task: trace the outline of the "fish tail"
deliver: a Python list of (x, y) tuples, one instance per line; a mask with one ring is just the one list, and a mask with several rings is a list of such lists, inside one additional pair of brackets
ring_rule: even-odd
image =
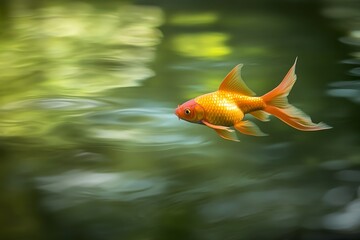
[(261, 97), (265, 103), (264, 111), (265, 111), (273, 115), (292, 127), (299, 130), (304, 131), (315, 131), (327, 129), (332, 128), (326, 124), (322, 122), (317, 124), (312, 122), (311, 118), (301, 110), (288, 103), (287, 97), (296, 81), (297, 77), (296, 78), (295, 70), (297, 59), (286, 75), (280, 84), (275, 88)]

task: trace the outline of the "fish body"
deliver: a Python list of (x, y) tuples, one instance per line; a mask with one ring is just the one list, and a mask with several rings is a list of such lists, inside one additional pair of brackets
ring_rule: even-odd
[(269, 115), (272, 114), (287, 124), (299, 130), (306, 131), (314, 131), (332, 128), (324, 123), (315, 124), (311, 121), (310, 117), (300, 110), (288, 103), (287, 97), (296, 80), (295, 70), (296, 60), (295, 62), (281, 83), (271, 91), (264, 95), (259, 97), (254, 96), (255, 94), (245, 83), (241, 78), (241, 69), (243, 65), (237, 65), (225, 78), (217, 91), (199, 96), (184, 103), (175, 110), (175, 114), (180, 118), (189, 122), (203, 124), (213, 129), (222, 137), (229, 140), (238, 141), (237, 136), (230, 127), (233, 127), (240, 132), (245, 134), (257, 136), (266, 136), (255, 124), (249, 120), (243, 120), (245, 114), (251, 114), (258, 119), (262, 121), (269, 121)]
[(216, 125), (229, 126), (233, 126), (235, 122), (240, 121), (247, 113), (263, 109), (265, 105), (263, 100), (259, 97), (251, 97), (239, 94), (233, 92), (221, 91), (217, 91), (212, 93), (206, 94), (195, 98), (194, 100), (197, 104), (201, 105), (206, 113), (204, 120), (211, 123)]

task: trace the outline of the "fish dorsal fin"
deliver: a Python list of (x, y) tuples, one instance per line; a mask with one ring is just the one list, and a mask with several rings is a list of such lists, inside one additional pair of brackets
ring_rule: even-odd
[(219, 88), (220, 91), (227, 91), (234, 92), (249, 96), (254, 96), (255, 94), (245, 83), (242, 79), (241, 76), (241, 69), (243, 66), (243, 64), (239, 64), (231, 70), (222, 82)]

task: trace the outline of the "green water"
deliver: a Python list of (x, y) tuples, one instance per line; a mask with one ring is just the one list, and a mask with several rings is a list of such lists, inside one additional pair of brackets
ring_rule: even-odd
[[(0, 239), (124, 239), (128, 240), (187, 239), (231, 240), (244, 239), (360, 239), (360, 149), (359, 145), (360, 63), (360, 1), (325, 0), (321, 1), (228, 1), (117, 1), (9, 1), (0, 2), (0, 191)], [(250, 88), (260, 95), (276, 87), (296, 59), (298, 80), (289, 97), (290, 102), (312, 116), (314, 122), (323, 121), (332, 126), (331, 130), (316, 132), (301, 132), (291, 128), (275, 118), (265, 123), (254, 120), (269, 137), (255, 137), (238, 134), (240, 143), (223, 140), (212, 130), (200, 125), (179, 121), (173, 112), (177, 105), (198, 95), (216, 90), (224, 76), (238, 63), (244, 63), (242, 76)]]

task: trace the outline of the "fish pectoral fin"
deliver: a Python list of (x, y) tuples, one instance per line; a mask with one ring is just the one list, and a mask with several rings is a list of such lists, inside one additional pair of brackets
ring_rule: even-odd
[(234, 125), (235, 129), (244, 134), (255, 136), (267, 136), (267, 134), (263, 133), (259, 128), (257, 125), (252, 122), (248, 120), (244, 121), (241, 121), (237, 123)]
[(239, 141), (236, 134), (234, 130), (230, 128), (225, 126), (215, 125), (207, 122), (203, 120), (202, 123), (207, 126), (215, 130), (219, 136), (225, 139), (235, 141)]
[(269, 114), (270, 116), (270, 114), (266, 112), (261, 110), (257, 110), (257, 111), (250, 112), (250, 114), (254, 116), (256, 118), (262, 121), (270, 121)]
[(220, 137), (221, 137), (228, 140), (239, 142), (239, 139), (238, 139), (236, 134), (235, 131), (229, 128), (225, 130), (221, 129), (214, 129)]
[(230, 130), (230, 128), (225, 126), (215, 125), (203, 120), (202, 123), (209, 127), (213, 129), (226, 130)]

